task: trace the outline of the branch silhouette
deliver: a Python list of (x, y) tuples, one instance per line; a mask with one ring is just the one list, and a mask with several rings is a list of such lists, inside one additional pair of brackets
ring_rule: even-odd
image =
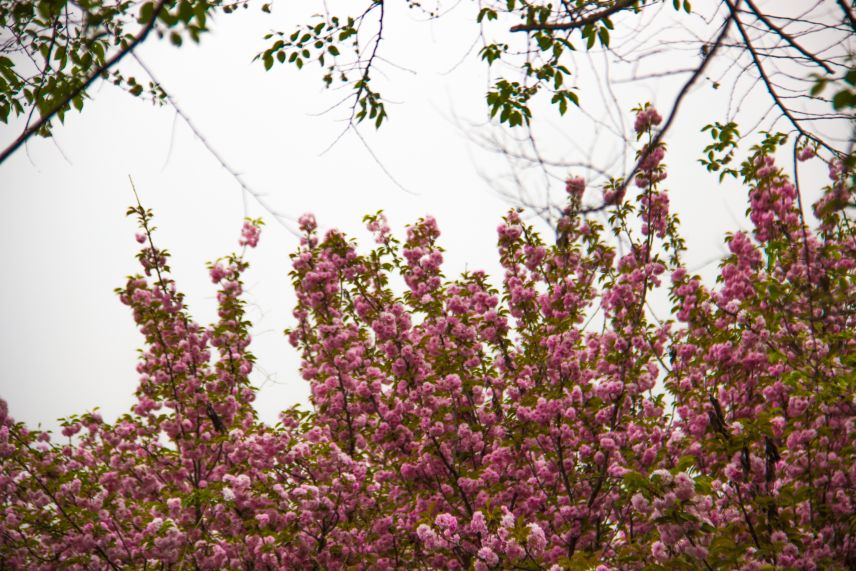
[(165, 7), (166, 0), (159, 0), (152, 13), (151, 17), (127, 45), (123, 46), (119, 51), (101, 65), (84, 81), (66, 95), (47, 112), (41, 115), (38, 121), (26, 128), (17, 139), (0, 153), (0, 165), (4, 162), (32, 137), (45, 127), (56, 114), (69, 105), (72, 100), (86, 91), (92, 83), (117, 64), (147, 38)]

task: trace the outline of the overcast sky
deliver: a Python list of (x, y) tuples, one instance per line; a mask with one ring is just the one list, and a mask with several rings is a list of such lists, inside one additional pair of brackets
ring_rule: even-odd
[[(130, 314), (112, 291), (136, 271), (135, 221), (123, 215), (134, 200), (128, 178), (132, 176), (144, 205), (155, 211), (158, 245), (171, 250), (173, 274), (197, 322), (208, 323), (215, 319), (214, 286), (209, 282), (204, 263), (234, 250), (245, 211), (242, 190), (169, 106), (155, 107), (106, 84), (97, 85), (85, 109), (56, 127), (54, 140), (35, 139), (0, 167), (0, 253), (5, 267), (0, 299), (0, 395), (8, 401), (13, 417), (52, 428), (56, 418), (99, 406), (108, 420), (129, 409), (137, 383), (134, 360), (141, 341)], [(473, 141), (497, 134), (486, 125), (487, 72), (471, 48), (477, 36), (470, 5), (435, 23), (421, 22), (402, 6), (390, 5), (383, 49), (386, 58), (414, 72), (384, 65), (376, 87), (389, 99), (390, 120), (377, 134), (369, 125), (360, 128), (387, 175), (352, 132), (323, 153), (343, 130), (343, 109), (321, 114), (342, 95), (324, 91), (315, 69), (294, 70), (280, 65), (267, 73), (251, 57), (265, 45), (261, 38), (270, 28), (288, 29), (295, 16), (279, 4), (269, 17), (252, 10), (218, 18), (201, 43), (176, 49), (153, 37), (137, 52), (214, 147), (274, 209), (294, 218), (312, 211), (323, 228), (338, 227), (368, 243), (361, 216), (383, 208), (396, 232), (426, 213), (437, 217), (443, 234), (448, 277), (467, 269), (483, 268), (498, 278), (495, 229), (510, 203), (497, 193), (497, 185), (509, 188), (508, 162)], [(299, 360), (281, 332), (292, 323), (288, 257), (298, 240), (250, 197), (247, 214), (267, 219), (259, 249), (249, 254), (252, 267), (245, 279), (258, 366), (252, 380), (260, 389), (256, 406), (264, 420), (275, 423), (278, 411), (307, 398), (308, 388), (298, 373)], [(669, 136), (672, 202), (684, 221), (693, 263), (701, 267), (723, 252), (722, 233), (742, 225), (746, 197), (732, 186), (721, 187), (696, 163), (706, 139), (696, 133), (702, 125), (722, 118), (709, 110), (725, 96), (704, 84), (682, 111), (680, 123)], [(544, 151), (567, 161), (595, 159), (620, 177), (632, 158), (618, 152), (607, 126), (595, 127), (582, 113), (572, 110), (564, 119), (551, 114), (537, 140)], [(626, 114), (625, 134), (631, 127), (630, 108), (647, 99), (668, 106), (681, 78), (641, 84), (615, 84), (611, 94), (583, 84), (582, 103), (587, 111), (612, 96)], [(0, 145), (15, 139), (23, 125), (0, 126)], [(533, 196), (543, 196), (544, 179), (523, 173)], [(144, 75), (129, 57), (122, 69)], [(681, 66), (680, 60), (660, 60), (654, 67)], [(595, 50), (589, 60), (597, 68), (605, 57)]]

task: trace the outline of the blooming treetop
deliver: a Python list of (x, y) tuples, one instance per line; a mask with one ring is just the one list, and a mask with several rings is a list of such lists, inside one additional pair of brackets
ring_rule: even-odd
[[(744, 163), (741, 173), (748, 192), (752, 232), (730, 234), (716, 287), (708, 288), (682, 264), (683, 241), (665, 189), (665, 145), (651, 136), (661, 116), (648, 106), (639, 109), (635, 127), (643, 143), (633, 197), (624, 181), (613, 181), (596, 200), (610, 205), (606, 224), (585, 215), (586, 183), (571, 177), (557, 240), (549, 244), (513, 210), (498, 227), (498, 251), (504, 274), (497, 290), (480, 271), (445, 277), (437, 223), (428, 217), (409, 227), (403, 243), (392, 236), (382, 214), (366, 217), (378, 246), (366, 254), (337, 230), (320, 237), (313, 216), (300, 218), (303, 239), (292, 258), (297, 301), (288, 340), (302, 353), (301, 375), (311, 386), (312, 410), (288, 409), (274, 428), (259, 422), (252, 407), (250, 339), (242, 294), (243, 253), (209, 265), (219, 304), (219, 321), (206, 328), (194, 322), (170, 274), (167, 253), (153, 245), (150, 212), (138, 206), (141, 273), (117, 291), (144, 335), (136, 405), (111, 425), (94, 412), (66, 419), (61, 442), (14, 421), (0, 405), (0, 560), (4, 569), (598, 569), (854, 569), (856, 498), (854, 360), (856, 240), (845, 209), (853, 202), (853, 174), (831, 161), (829, 185), (813, 209), (817, 224), (809, 226), (796, 180), (789, 179), (772, 158), (785, 137), (769, 136)], [(657, 321), (646, 308), (653, 291), (667, 289), (673, 304), (671, 319)], [(253, 248), (259, 239), (259, 221), (245, 223), (239, 245)], [(394, 292), (389, 277), (403, 277), (405, 292)], [(813, 150), (797, 149), (801, 159), (812, 159)], [(620, 254), (613, 235), (629, 246)], [(589, 326), (597, 312), (602, 326)]]

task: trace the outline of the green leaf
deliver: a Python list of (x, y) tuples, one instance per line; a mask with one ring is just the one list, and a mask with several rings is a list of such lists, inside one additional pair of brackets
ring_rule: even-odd
[(570, 91), (566, 91), (566, 94), (569, 99), (573, 102), (575, 106), (579, 107), (580, 106), (579, 99), (578, 95), (574, 92)]
[(151, 21), (153, 15), (154, 7), (153, 2), (145, 2), (141, 7), (139, 13), (139, 19), (140, 23), (146, 23)]
[(680, 472), (684, 472), (695, 465), (695, 457), (690, 455), (685, 455), (679, 459), (677, 464), (674, 470), (675, 473)]
[(495, 10), (485, 7), (480, 10), (477, 19), (477, 23), (481, 23), (485, 18), (488, 20), (497, 20), (497, 14)]
[(98, 62), (105, 62), (105, 44), (102, 42), (96, 42), (92, 44), (91, 49), (92, 54), (94, 55)]
[(558, 103), (560, 115), (564, 115), (567, 109), (567, 103), (564, 96), (561, 92), (557, 92), (551, 99), (551, 103)]
[(845, 88), (834, 95), (832, 101), (833, 109), (837, 111), (848, 107), (852, 107), (856, 106), (856, 93), (855, 93)]
[(193, 8), (188, 0), (183, 0), (179, 5), (178, 14), (178, 18), (188, 24), (193, 17)]

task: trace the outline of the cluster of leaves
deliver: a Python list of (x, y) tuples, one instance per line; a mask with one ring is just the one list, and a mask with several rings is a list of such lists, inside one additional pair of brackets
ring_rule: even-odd
[[(63, 0), (13, 0), (0, 4), (0, 29), (3, 41), (0, 45), (0, 122), (6, 123), (18, 116), (26, 116), (28, 125), (36, 113), (42, 116), (56, 115), (62, 121), (68, 109), (83, 110), (87, 92), (80, 89), (94, 77), (104, 77), (136, 96), (146, 95), (159, 102), (165, 98), (163, 91), (154, 82), (143, 82), (110, 68), (109, 63), (116, 56), (125, 53), (137, 37), (151, 29), (160, 35), (167, 35), (174, 45), (181, 45), (185, 36), (196, 42), (205, 31), (209, 15), (221, 5), (221, 0), (89, 0), (78, 2)], [(50, 134), (50, 125), (46, 123), (38, 134)]]
[[(615, 51), (619, 60), (647, 57), (614, 48), (611, 37), (617, 24), (624, 32), (640, 25), (642, 12), (652, 13), (668, 5), (682, 17), (694, 11), (688, 0), (580, 0), (546, 3), (505, 0), (479, 3), (476, 18), (483, 42), (478, 54), (491, 70), (492, 78), (485, 98), (490, 116), (511, 127), (530, 124), (536, 99), (544, 97), (563, 115), (582, 102), (577, 88), (570, 80), (576, 69), (575, 51), (599, 48)], [(850, 7), (839, 1), (837, 10), (822, 12), (818, 2), (798, 16), (758, 7), (752, 0), (741, 1), (724, 0), (705, 6), (704, 18), (722, 23), (712, 36), (704, 38), (704, 32), (690, 30), (684, 41), (697, 45), (701, 60), (688, 62), (692, 75), (680, 92), (676, 103), (702, 75), (704, 68), (720, 47), (749, 62), (744, 66), (763, 81), (774, 106), (795, 131), (841, 156), (847, 153), (820, 134), (811, 120), (817, 116), (809, 106), (816, 103), (827, 84), (833, 86), (832, 102), (835, 110), (845, 112), (853, 106), (853, 76), (847, 48), (856, 20)], [(384, 3), (380, 0), (368, 0), (354, 8), (331, 7), (337, 15), (325, 14), (291, 31), (270, 35), (274, 42), (258, 56), (269, 69), (276, 60), (302, 66), (311, 59), (321, 64), (325, 86), (349, 85), (350, 93), (339, 103), (350, 107), (350, 120), (372, 119), (378, 127), (387, 117), (383, 98), (371, 85), (384, 24)], [(823, 32), (839, 41), (814, 52), (803, 38)], [(724, 175), (735, 175), (736, 169), (709, 156), (706, 165)], [(807, 76), (817, 77), (813, 93), (802, 82)], [(348, 48), (349, 57), (337, 57), (344, 49), (331, 50), (337, 45)], [(735, 28), (741, 42), (728, 41)], [(370, 13), (376, 17), (368, 27), (363, 25)], [(407, 1), (409, 7), (420, 7), (417, 2)], [(721, 79), (710, 80), (716, 89)], [(773, 43), (776, 48), (758, 48)], [(778, 68), (791, 63), (795, 68)], [(742, 72), (733, 81), (738, 83)]]
[(702, 132), (709, 131), (713, 142), (704, 148), (705, 156), (698, 161), (710, 172), (719, 172), (719, 180), (721, 181), (727, 176), (737, 177), (737, 170), (729, 166), (734, 159), (740, 138), (738, 126), (734, 121), (724, 124), (718, 122), (704, 126)]
[(810, 92), (812, 96), (818, 96), (823, 93), (827, 86), (837, 84), (838, 89), (833, 95), (831, 100), (834, 111), (843, 111), (856, 108), (856, 68), (851, 68), (839, 78), (817, 77), (815, 83)]
[[(515, 71), (516, 77), (497, 76), (486, 95), (490, 116), (509, 126), (528, 125), (532, 116), (530, 101), (539, 93), (548, 93), (552, 103), (563, 116), (571, 105), (580, 106), (579, 94), (566, 82), (570, 76), (568, 54), (576, 50), (575, 35), (588, 51), (596, 46), (610, 48), (610, 31), (615, 29), (611, 16), (624, 11), (637, 12), (647, 3), (643, 0), (616, 0), (608, 3), (580, 0), (560, 6), (506, 0), (481, 4), (475, 21), (484, 28), (491, 24), (504, 27), (497, 40), (486, 41), (478, 55), (490, 67), (508, 63)], [(351, 87), (352, 95), (343, 100), (351, 103), (351, 118), (360, 121), (369, 118), (378, 126), (387, 118), (383, 100), (371, 86), (372, 70), (382, 37), (384, 22), (384, 3), (379, 0), (368, 0), (362, 8), (347, 15), (324, 14), (290, 32), (276, 32), (265, 37), (273, 43), (257, 56), (269, 70), (275, 62), (295, 64), (300, 69), (309, 61), (316, 61), (324, 69), (323, 80), (327, 87), (344, 84)], [(514, 49), (510, 46), (509, 27), (511, 32), (525, 32), (524, 49)], [(689, 2), (675, 2), (676, 10), (690, 11)], [(408, 7), (421, 9), (420, 3), (408, 1)], [(368, 30), (362, 29), (371, 14), (373, 18)], [(339, 52), (348, 52), (348, 57), (341, 56)]]
[[(817, 225), (805, 222), (799, 191), (772, 159), (787, 137), (773, 134), (751, 151), (740, 172), (748, 192), (752, 234), (733, 233), (716, 288), (706, 287), (682, 265), (683, 241), (665, 189), (664, 145), (652, 132), (662, 118), (648, 106), (637, 109), (636, 129), (642, 144), (633, 200), (621, 180), (606, 186), (600, 199), (611, 206), (606, 224), (584, 214), (591, 194), (582, 179), (567, 180), (568, 195), (555, 243), (548, 243), (513, 209), (498, 228), (498, 253), (505, 273), (498, 288), (481, 271), (446, 279), (437, 225), (430, 217), (411, 225), (403, 242), (393, 237), (381, 213), (365, 218), (378, 246), (365, 254), (335, 229), (319, 237), (314, 217), (301, 217), (302, 241), (292, 258), (297, 301), (288, 340), (302, 352), (301, 376), (311, 385), (312, 411), (286, 410), (275, 428), (258, 421), (252, 407), (250, 335), (241, 295), (244, 255), (232, 255), (208, 266), (219, 304), (218, 322), (208, 328), (194, 323), (169, 273), (168, 253), (153, 245), (151, 213), (139, 206), (129, 212), (140, 220), (141, 275), (131, 276), (119, 293), (145, 337), (136, 405), (111, 425), (94, 412), (65, 420), (62, 443), (14, 421), (0, 400), (0, 562), (9, 569), (193, 568), (460, 569), (851, 569), (856, 565), (853, 519), (856, 514), (856, 337), (856, 242), (848, 216), (856, 191), (853, 174), (841, 161), (830, 161), (830, 183), (814, 209)], [(658, 289), (667, 290), (674, 305), (670, 319), (658, 320), (645, 308)], [(239, 244), (253, 248), (259, 239), (259, 221), (246, 221)], [(628, 245), (623, 253), (614, 248), (614, 235)], [(404, 280), (404, 293), (393, 290), (394, 277)]]
[[(373, 1), (360, 16), (341, 19), (336, 16), (316, 16), (316, 21), (306, 24), (289, 34), (278, 32), (265, 35), (266, 40), (277, 38), (270, 46), (255, 57), (262, 60), (266, 70), (270, 69), (275, 62), (292, 64), (301, 70), (306, 62), (315, 61), (324, 69), (323, 82), (328, 89), (335, 82), (348, 85), (353, 89), (351, 119), (359, 122), (369, 118), (378, 128), (387, 116), (384, 102), (379, 93), (373, 90), (371, 80), (372, 67), (383, 33), (384, 6), (382, 1)], [(361, 46), (359, 32), (368, 17), (377, 12), (377, 28), (371, 47)], [(352, 57), (343, 56), (340, 47), (353, 54)], [(362, 56), (364, 48), (369, 50), (369, 56)]]
[[(197, 42), (211, 15), (219, 11), (227, 13), (250, 4), (249, 0), (88, 0), (76, 3), (65, 0), (13, 0), (0, 4), (0, 123), (25, 115), (33, 130), (25, 129), (22, 140), (34, 134), (50, 135), (50, 118), (84, 106), (89, 84), (99, 77), (108, 78), (131, 93), (164, 102), (166, 95), (158, 85), (124, 76), (114, 65), (153, 29), (179, 47), (187, 37)], [(518, 126), (530, 124), (534, 101), (543, 96), (563, 115), (580, 103), (580, 94), (570, 80), (574, 71), (574, 51), (613, 47), (610, 39), (616, 25), (630, 29), (643, 11), (670, 4), (661, 0), (579, 0), (550, 3), (504, 0), (479, 3), (476, 19), (485, 41), (478, 54), (495, 75), (485, 95), (489, 114), (503, 124)], [(814, 115), (795, 110), (796, 98), (779, 96), (779, 92), (793, 92), (792, 86), (775, 84), (781, 77), (799, 78), (801, 72), (778, 72), (769, 62), (803, 62), (818, 75), (809, 99), (819, 99), (828, 85), (833, 85), (832, 104), (841, 113), (854, 108), (854, 72), (849, 62), (843, 63), (847, 32), (856, 24), (852, 9), (839, 1), (840, 13), (821, 23), (813, 23), (810, 16), (780, 17), (764, 12), (751, 1), (720, 0), (711, 9), (726, 16), (720, 29), (727, 30), (734, 22), (743, 39), (742, 55), (749, 58), (776, 106), (796, 131), (834, 150), (808, 123)], [(276, 31), (264, 36), (271, 43), (255, 57), (268, 69), (285, 62), (301, 69), (313, 61), (321, 67), (324, 86), (347, 88), (348, 94), (338, 103), (349, 108), (349, 119), (356, 122), (368, 120), (378, 127), (388, 118), (385, 102), (373, 79), (380, 63), (385, 22), (384, 0), (367, 0), (354, 5), (325, 7), (324, 12), (286, 31)], [(800, 36), (814, 34), (822, 29), (843, 38), (826, 62), (826, 49), (813, 53), (802, 44)], [(714, 42), (709, 38), (695, 38), (702, 51), (701, 71), (726, 34)], [(433, 18), (440, 17), (440, 9), (428, 10), (417, 0), (405, 0), (404, 4)], [(725, 176), (736, 171), (710, 156), (706, 165)], [(688, 0), (672, 0), (671, 7), (682, 14), (693, 10)], [(758, 51), (750, 41), (760, 42), (772, 37), (777, 48)], [(3, 160), (20, 145), (18, 141), (1, 156)], [(271, 3), (260, 3), (262, 12), (271, 12)], [(808, 30), (788, 28), (791, 24), (809, 26)], [(34, 124), (36, 113), (46, 120)]]

